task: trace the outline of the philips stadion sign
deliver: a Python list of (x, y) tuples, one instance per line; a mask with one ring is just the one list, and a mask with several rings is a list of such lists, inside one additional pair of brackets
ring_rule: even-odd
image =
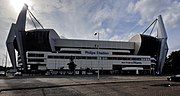
[(96, 51), (84, 51), (84, 54), (91, 55), (99, 55), (97, 54), (102, 55), (109, 55), (110, 53), (109, 52), (105, 52), (101, 51), (100, 52)]

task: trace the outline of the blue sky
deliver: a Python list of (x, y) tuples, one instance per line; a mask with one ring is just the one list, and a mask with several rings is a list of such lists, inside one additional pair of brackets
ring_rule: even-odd
[[(50, 28), (55, 30), (62, 38), (79, 39), (86, 39), (95, 40), (98, 38), (93, 35), (96, 32), (100, 32), (100, 39), (103, 40), (128, 41), (129, 38), (136, 34), (142, 33), (146, 28), (157, 16), (161, 14), (164, 20), (165, 25), (168, 36), (169, 53), (170, 52), (180, 49), (180, 37), (179, 39), (180, 33), (180, 0), (26, 0), (24, 1), (29, 1), (29, 8), (31, 11), (41, 23), (45, 28)], [(17, 8), (23, 0), (0, 0), (0, 28), (1, 32), (0, 39), (1, 37), (0, 44), (0, 58), (3, 58), (3, 54), (5, 54), (6, 49), (5, 45), (5, 41), (7, 37), (11, 24), (11, 23), (15, 22), (20, 11), (20, 8)], [(33, 29), (32, 23), (28, 19), (27, 26), (27, 30)], [(156, 29), (154, 33), (155, 35)]]

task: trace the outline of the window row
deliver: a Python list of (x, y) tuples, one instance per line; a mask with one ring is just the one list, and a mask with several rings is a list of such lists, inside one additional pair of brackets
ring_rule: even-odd
[(60, 51), (57, 53), (61, 53), (74, 54), (81, 54), (81, 51), (73, 51), (67, 50), (69, 51), (62, 50), (64, 51)]
[[(98, 57), (92, 56), (57, 56), (49, 55), (48, 58), (51, 59), (68, 59), (72, 58), (77, 59), (92, 59), (97, 60), (98, 58)], [(136, 58), (122, 57), (99, 57), (100, 61), (101, 60), (132, 60), (145, 61), (150, 61), (150, 59), (148, 58)]]
[(44, 59), (28, 59), (28, 62), (44, 62)]
[(28, 57), (44, 57), (44, 54), (31, 53), (28, 53)]

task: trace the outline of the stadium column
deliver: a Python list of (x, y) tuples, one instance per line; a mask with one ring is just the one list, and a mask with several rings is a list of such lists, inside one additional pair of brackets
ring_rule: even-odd
[[(26, 19), (26, 15), (28, 8), (29, 7), (25, 4), (22, 9), (20, 13), (16, 22), (16, 24), (12, 24), (8, 37), (6, 43), (7, 49), (8, 47), (8, 52), (10, 56), (11, 61), (15, 69), (16, 65), (15, 60), (15, 55), (13, 42), (16, 42), (13, 40), (16, 40), (17, 44), (18, 49), (18, 53), (19, 53), (21, 58), (24, 70), (24, 73), (28, 72), (27, 71), (26, 52), (25, 41), (26, 43), (25, 38), (25, 29)], [(15, 38), (16, 36), (16, 39)]]
[(158, 59), (158, 63), (157, 61), (158, 64), (157, 69), (157, 73), (160, 74), (162, 73), (162, 69), (164, 65), (166, 56), (168, 51), (167, 39), (167, 35), (163, 21), (161, 15), (159, 15), (157, 19), (158, 19), (158, 27), (157, 38), (159, 39), (160, 43), (160, 50), (158, 56), (159, 54)]

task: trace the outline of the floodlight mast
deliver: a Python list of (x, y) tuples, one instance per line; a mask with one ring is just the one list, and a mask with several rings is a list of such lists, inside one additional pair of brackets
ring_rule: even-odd
[[(157, 22), (158, 22), (157, 25), (158, 23), (157, 28), (157, 39), (159, 40), (160, 46), (159, 44), (159, 49), (157, 53), (157, 58), (156, 56), (157, 61), (156, 74), (160, 74), (162, 73), (162, 69), (164, 65), (166, 56), (167, 56), (168, 49), (167, 40), (167, 35), (163, 21), (162, 16), (160, 15), (149, 25), (151, 26), (148, 26), (144, 32), (141, 34), (143, 34), (154, 24), (153, 28), (154, 28), (156, 23)], [(152, 29), (151, 33), (150, 32), (150, 36), (152, 32), (154, 30)]]
[(158, 22), (158, 26), (157, 37), (159, 39), (160, 43), (160, 51), (159, 52), (157, 64), (158, 64), (157, 69), (157, 74), (161, 74), (162, 73), (162, 69), (164, 65), (166, 56), (167, 56), (168, 48), (167, 41), (167, 37), (168, 39), (167, 35), (163, 21), (162, 17), (160, 14), (157, 18)]
[(27, 71), (26, 53), (25, 42), (25, 30), (26, 20), (26, 16), (28, 8), (28, 5), (26, 4), (25, 3), (19, 15), (15, 24), (13, 23), (11, 27), (10, 31), (8, 35), (8, 37), (6, 41), (6, 44), (8, 51), (11, 61), (12, 64), (14, 69), (16, 69), (16, 64), (15, 49), (13, 44), (14, 40), (16, 40), (18, 49), (17, 49), (22, 61), (22, 64), (24, 69), (24, 73), (28, 72)]

